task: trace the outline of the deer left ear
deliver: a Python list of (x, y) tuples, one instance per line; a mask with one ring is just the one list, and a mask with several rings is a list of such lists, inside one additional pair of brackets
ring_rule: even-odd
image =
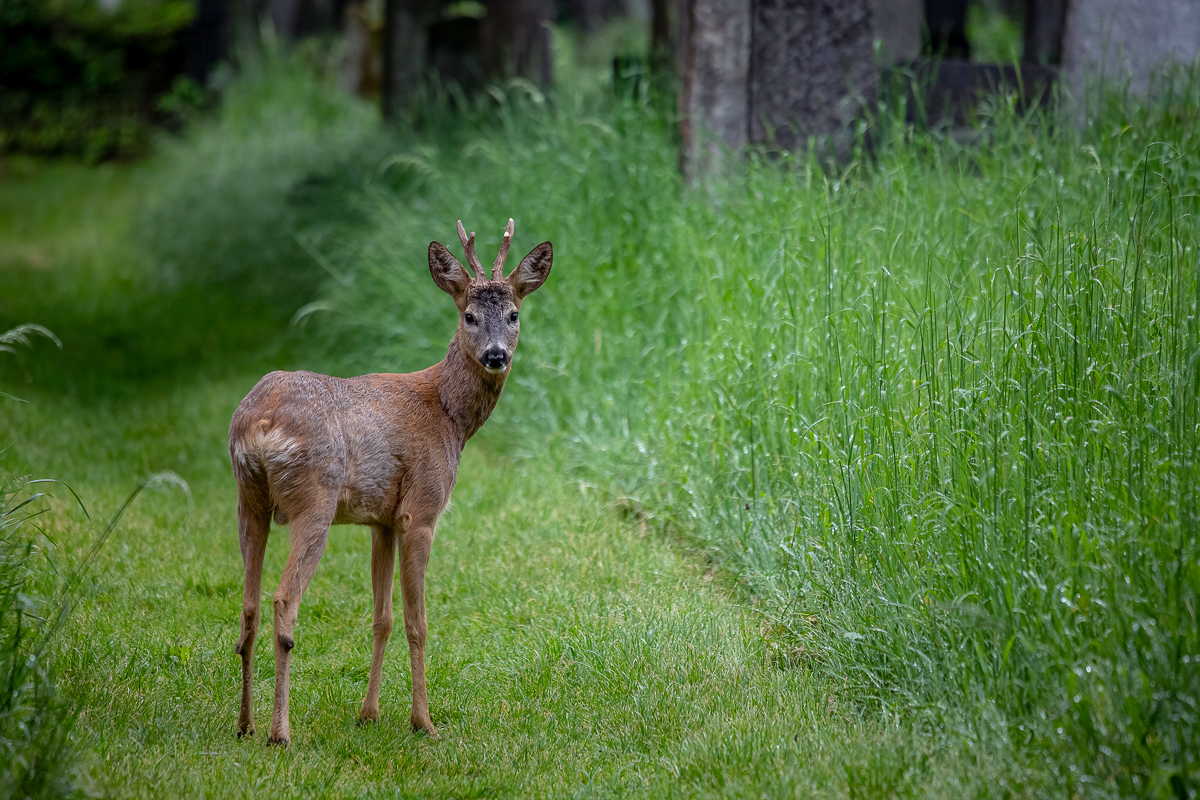
[(510, 274), (507, 279), (520, 300), (534, 291), (542, 285), (547, 278), (551, 270), (553, 255), (551, 243), (547, 241), (535, 247)]

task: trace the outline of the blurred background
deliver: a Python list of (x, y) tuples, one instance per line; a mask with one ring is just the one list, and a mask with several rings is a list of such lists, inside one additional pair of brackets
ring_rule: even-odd
[(919, 70), (926, 113), (937, 119), (948, 113), (961, 124), (977, 93), (1005, 85), (1020, 87), (1023, 100), (1035, 100), (1058, 78), (1060, 65), (1076, 91), (1089, 71), (1146, 81), (1151, 68), (1168, 56), (1187, 64), (1195, 54), (1195, 9), (1188, 3), (1162, 0), (1140, 7), (1111, 0), (1011, 0), (849, 0), (831, 5), (805, 0), (464, 0), (442, 4), (434, 0), (4, 0), (0, 15), (0, 152), (80, 156), (92, 160), (145, 154), (156, 130), (178, 131), (191, 113), (212, 107), (237, 70), (266, 46), (303, 52), (305, 62), (349, 93), (375, 103), (389, 120), (413, 113), (429, 91), (447, 92), (461, 102), (498, 81), (520, 77), (541, 89), (580, 79), (579, 67), (617, 92), (656, 92), (679, 112), (686, 155), (693, 159), (691, 129), (709, 129), (735, 150), (747, 141), (793, 146), (809, 134), (831, 135), (872, 103), (879, 69)]

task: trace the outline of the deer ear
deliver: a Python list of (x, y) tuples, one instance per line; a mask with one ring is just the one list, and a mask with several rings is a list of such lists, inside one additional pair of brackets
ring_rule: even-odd
[(429, 245), (428, 254), (429, 267), (434, 282), (444, 291), (452, 296), (457, 304), (460, 298), (464, 297), (467, 289), (471, 282), (471, 278), (461, 264), (443, 245), (435, 241)]
[(523, 298), (541, 286), (548, 276), (551, 269), (553, 256), (551, 242), (543, 242), (532, 250), (509, 275), (507, 279), (519, 298)]

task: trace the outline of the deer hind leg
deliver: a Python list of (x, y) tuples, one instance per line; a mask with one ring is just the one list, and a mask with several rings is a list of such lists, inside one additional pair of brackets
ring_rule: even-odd
[(253, 702), (252, 697), (254, 643), (260, 619), (261, 580), (264, 554), (270, 527), (269, 514), (260, 510), (240, 491), (237, 511), (239, 532), (239, 540), (244, 566), (244, 593), (240, 635), (235, 651), (242, 658), (242, 685), (241, 704), (238, 722), (238, 737), (249, 736), (254, 734)]
[(374, 600), (373, 649), (367, 693), (359, 715), (360, 723), (377, 721), (379, 716), (379, 700), (382, 667), (385, 649), (393, 627), (393, 587), (396, 562), (396, 535), (393, 527), (380, 525), (372, 525), (371, 571)]
[(290, 740), (289, 701), (289, 673), (291, 652), (294, 646), (294, 629), (302, 596), (313, 576), (324, 549), (337, 502), (331, 497), (329, 503), (322, 503), (320, 511), (288, 515), (290, 520), (290, 551), (280, 583), (274, 597), (274, 622), (276, 666), (275, 700), (268, 743), (287, 745)]
[(431, 721), (428, 708), (425, 675), (425, 646), (427, 635), (427, 628), (424, 595), (426, 569), (434, 535), (433, 524), (408, 526), (402, 535), (401, 544), (401, 581), (403, 597), (405, 629), (410, 651), (413, 702), (411, 721), (414, 730), (423, 731), (433, 738), (440, 738)]

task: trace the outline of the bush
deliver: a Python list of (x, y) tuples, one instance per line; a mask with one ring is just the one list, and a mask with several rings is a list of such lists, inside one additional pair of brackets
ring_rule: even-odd
[(81, 155), (92, 160), (141, 152), (148, 144), (159, 97), (168, 92), (182, 65), (181, 34), (195, 12), (188, 0), (125, 0), (110, 12), (94, 0), (0, 0), (0, 151)]
[(387, 152), (376, 109), (315, 77), (302, 52), (277, 54), (268, 40), (266, 55), (245, 60), (241, 78), (226, 90), (216, 116), (196, 122), (185, 138), (165, 144), (154, 190), (137, 225), (138, 235), (153, 259), (161, 290), (178, 291), (205, 287), (205, 291), (233, 292), (242, 297), (261, 298), (288, 316), (313, 297), (325, 271), (306, 245), (358, 216), (352, 197)]

